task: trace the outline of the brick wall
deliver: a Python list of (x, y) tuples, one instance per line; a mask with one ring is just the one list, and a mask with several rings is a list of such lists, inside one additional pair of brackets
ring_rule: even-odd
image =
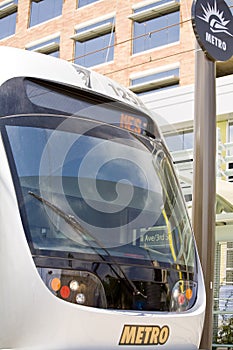
[(15, 35), (1, 40), (0, 45), (5, 45), (23, 48), (28, 44), (41, 38), (60, 32), (60, 57), (71, 62), (74, 58), (74, 41), (70, 38), (74, 33), (76, 25), (109, 13), (116, 12), (116, 20), (114, 62), (103, 64), (95, 67), (95, 70), (116, 80), (124, 85), (128, 86), (130, 74), (134, 74), (141, 71), (161, 67), (169, 64), (176, 63), (180, 63), (180, 84), (183, 85), (194, 83), (194, 37), (191, 24), (191, 8), (192, 0), (181, 0), (181, 27), (180, 42), (163, 48), (147, 51), (134, 55), (131, 54), (132, 42), (132, 21), (127, 17), (132, 11), (132, 5), (141, 2), (141, 0), (117, 0), (113, 1), (107, 0), (102, 0), (79, 9), (76, 8), (77, 0), (63, 0), (63, 7), (62, 16), (40, 24), (30, 28), (28, 24), (30, 16), (30, 0), (18, 0), (18, 12), (16, 30)]

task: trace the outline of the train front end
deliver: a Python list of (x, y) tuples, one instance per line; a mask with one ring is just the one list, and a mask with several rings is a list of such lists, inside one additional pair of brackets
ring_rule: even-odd
[(1, 106), (0, 175), (1, 196), (0, 205), (0, 261), (2, 286), (0, 290), (0, 348), (25, 349), (129, 349), (146, 348), (193, 350), (198, 348), (202, 331), (205, 303), (203, 280), (188, 216), (169, 154), (152, 120), (142, 110), (102, 95), (34, 78), (17, 77), (5, 81), (0, 90)]

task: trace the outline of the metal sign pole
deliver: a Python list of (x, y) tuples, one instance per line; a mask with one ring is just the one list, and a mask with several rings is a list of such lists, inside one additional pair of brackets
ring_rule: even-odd
[(215, 72), (215, 62), (209, 60), (197, 44), (195, 63), (196, 70), (195, 73), (195, 108), (194, 131), (195, 135), (194, 139), (194, 166), (193, 189), (193, 227), (204, 275), (207, 301), (205, 321), (201, 343), (201, 348), (210, 350), (212, 347), (212, 338), (213, 334), (212, 330), (213, 316), (212, 310), (213, 302), (213, 287), (214, 267), (215, 245), (215, 205), (216, 183), (216, 95)]
[(212, 346), (213, 328), (213, 289), (214, 269), (215, 247), (215, 209), (216, 187), (216, 74), (215, 72), (216, 68), (215, 61), (225, 61), (232, 57), (233, 51), (233, 17), (230, 9), (224, 0), (193, 0), (192, 9), (192, 23), (197, 42), (196, 46), (195, 71), (195, 135), (193, 191), (193, 226), (205, 281), (206, 293), (206, 313), (202, 338), (201, 343), (201, 348), (210, 350)]

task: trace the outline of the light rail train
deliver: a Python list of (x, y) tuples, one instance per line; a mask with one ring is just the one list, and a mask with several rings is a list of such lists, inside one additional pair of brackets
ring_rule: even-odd
[(82, 350), (91, 349), (165, 349), (190, 350), (198, 349), (204, 320), (205, 300), (203, 277), (191, 228), (185, 205), (169, 154), (155, 120), (136, 95), (113, 81), (92, 71), (56, 58), (12, 48), (0, 47), (1, 72), (0, 77), (0, 268), (1, 283), (0, 294), (0, 349)]

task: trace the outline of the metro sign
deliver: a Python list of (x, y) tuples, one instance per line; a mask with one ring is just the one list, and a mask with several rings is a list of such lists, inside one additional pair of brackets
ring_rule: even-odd
[(229, 7), (224, 0), (194, 0), (192, 7), (192, 19), (193, 29), (199, 44), (208, 57), (213, 60), (224, 61), (230, 59), (233, 54), (233, 17)]

